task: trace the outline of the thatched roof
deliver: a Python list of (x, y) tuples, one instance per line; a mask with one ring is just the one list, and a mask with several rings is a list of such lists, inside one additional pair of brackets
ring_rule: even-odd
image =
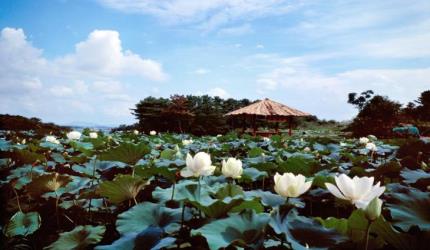
[(311, 114), (304, 112), (298, 110), (268, 99), (268, 98), (257, 102), (250, 105), (230, 112), (226, 114), (227, 116), (238, 115), (247, 115), (268, 116), (288, 117), (291, 116), (310, 116)]

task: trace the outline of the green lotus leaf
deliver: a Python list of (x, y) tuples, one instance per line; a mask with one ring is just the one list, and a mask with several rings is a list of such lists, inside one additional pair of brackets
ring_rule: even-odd
[[(163, 205), (149, 202), (144, 202), (136, 205), (129, 209), (129, 210), (118, 215), (118, 218), (116, 222), (116, 227), (118, 232), (122, 235), (130, 233), (136, 233), (140, 232), (144, 230), (150, 226), (157, 226), (164, 229), (167, 232), (173, 232), (179, 229), (180, 224), (178, 224), (181, 220), (182, 209), (174, 209), (168, 208)], [(185, 219), (189, 218), (188, 212)]]
[(404, 180), (404, 182), (408, 184), (412, 184), (417, 182), (420, 180), (425, 180), (428, 182), (430, 178), (430, 173), (428, 173), (421, 169), (413, 170), (407, 169), (406, 167), (406, 169), (402, 171), (400, 175), (401, 175)]
[(138, 176), (149, 179), (149, 178), (154, 176), (156, 175), (160, 175), (171, 182), (175, 182), (176, 180), (176, 175), (177, 169), (168, 168), (168, 167), (147, 166), (139, 166), (139, 165), (135, 167), (135, 174)]
[(79, 250), (85, 250), (88, 246), (96, 244), (101, 241), (102, 238), (106, 229), (105, 226), (95, 226), (87, 225), (83, 226), (82, 225), (75, 227), (72, 231), (61, 233), (57, 241), (56, 241), (45, 249), (56, 250), (72, 249)]
[(398, 192), (390, 194), (391, 198), (386, 205), (390, 211), (393, 220), (395, 225), (401, 228), (402, 230), (407, 231), (414, 226), (418, 226), (421, 230), (426, 231), (430, 231), (430, 193), (421, 191), (417, 189), (413, 188), (404, 189), (405, 193), (400, 193)]
[(370, 233), (375, 234), (383, 239), (384, 241), (397, 249), (408, 250), (419, 249), (415, 241), (412, 236), (407, 234), (398, 232), (382, 215), (376, 221), (372, 223)]
[[(172, 245), (176, 240), (175, 238), (171, 237), (167, 237), (160, 239), (160, 234), (156, 232), (148, 233), (148, 228), (139, 234), (135, 233), (130, 233), (123, 236), (119, 239), (114, 242), (110, 245), (97, 246), (95, 249), (98, 250), (121, 250), (140, 249), (144, 250), (147, 249), (156, 250), (164, 248)], [(150, 231), (155, 231), (154, 229)]]
[(275, 163), (271, 162), (261, 162), (263, 163), (251, 164), (250, 166), (255, 168), (261, 171), (271, 172), (277, 169), (278, 166)]
[(261, 179), (268, 176), (268, 175), (265, 171), (261, 171), (255, 168), (250, 167), (248, 168), (244, 168), (242, 177), (240, 180), (240, 181), (249, 182), (253, 182)]
[(248, 157), (252, 158), (261, 156), (263, 154), (267, 152), (261, 148), (257, 147), (255, 147), (248, 151)]
[(99, 186), (99, 191), (100, 195), (108, 198), (112, 202), (117, 204), (127, 200), (134, 199), (138, 194), (144, 187), (148, 182), (140, 177), (128, 175), (118, 175), (111, 181), (106, 181), (102, 182)]
[(12, 179), (16, 179), (17, 181), (14, 187), (17, 189), (20, 189), (31, 182), (32, 178), (36, 178), (36, 177), (45, 173), (46, 173), (45, 169), (42, 165), (34, 166), (34, 167), (28, 164), (27, 164), (17, 168), (11, 170), (9, 175), (7, 178), (5, 183), (9, 183)]
[(66, 161), (62, 154), (55, 152), (51, 154), (51, 158), (56, 162), (62, 164), (66, 163)]
[(61, 175), (57, 173), (48, 173), (50, 174), (41, 175), (35, 178), (26, 186), (26, 190), (33, 196), (37, 197), (44, 193), (49, 192), (55, 192), (61, 188), (61, 187), (65, 187), (68, 183), (72, 181), (71, 177), (67, 175)]
[(261, 198), (261, 203), (265, 206), (276, 207), (282, 205), (286, 203), (286, 199), (283, 197), (277, 194), (272, 193), (268, 191), (263, 191), (259, 189), (260, 190), (256, 190), (248, 191), (245, 193), (247, 197), (253, 197), (251, 198), (257, 197)]
[(47, 160), (43, 154), (40, 154), (23, 149), (24, 150), (15, 150), (14, 153), (14, 159), (20, 164), (32, 164), (36, 162), (37, 161), (43, 162)]
[(226, 247), (231, 244), (258, 248), (262, 246), (265, 234), (264, 230), (270, 218), (269, 214), (265, 213), (256, 213), (253, 211), (247, 210), (239, 214), (231, 214), (228, 218), (215, 220), (198, 229), (191, 231), (191, 235), (201, 235), (206, 238), (210, 249), (217, 249)]
[(164, 149), (160, 154), (160, 158), (168, 160), (173, 160), (177, 157), (176, 156), (177, 151), (172, 149), (166, 148), (168, 149)]
[(319, 217), (314, 218), (321, 223), (320, 224), (324, 226), (326, 228), (330, 228), (334, 229), (338, 232), (344, 235), (347, 235), (348, 231), (348, 219), (343, 218), (337, 219), (339, 218), (330, 217), (323, 219)]
[(216, 198), (219, 199), (223, 199), (227, 197), (229, 197), (244, 196), (244, 192), (241, 186), (236, 185), (232, 184), (228, 184), (223, 187), (219, 189), (215, 195)]
[(272, 216), (269, 224), (277, 234), (284, 234), (291, 245), (293, 249), (305, 249), (307, 245), (312, 248), (327, 248), (336, 244), (339, 244), (349, 239), (333, 229), (326, 228), (315, 220), (303, 216), (299, 216), (297, 210), (295, 209), (290, 210), (287, 215), (282, 215), (277, 208)]
[(81, 152), (85, 155), (87, 156), (91, 156), (93, 153), (93, 143), (78, 141), (73, 140), (69, 142), (72, 147), (75, 151)]
[(99, 160), (112, 161), (118, 161), (123, 162), (130, 165), (133, 165), (137, 163), (137, 161), (144, 157), (146, 154), (150, 153), (151, 149), (147, 143), (143, 142), (139, 144), (136, 144), (128, 142), (123, 142), (120, 146), (106, 150), (99, 155)]
[[(215, 200), (209, 195), (213, 193), (213, 190), (206, 185), (202, 183), (200, 193), (199, 192), (198, 184), (194, 181), (187, 180), (177, 183), (175, 186), (174, 200), (179, 201), (194, 201), (200, 204), (204, 205), (208, 205), (212, 204)], [(171, 199), (173, 185), (169, 188), (165, 189), (158, 187), (154, 190), (152, 194), (154, 198), (160, 201), (166, 201)]]
[(72, 166), (72, 169), (76, 172), (84, 175), (88, 177), (92, 177), (99, 178), (100, 176), (100, 175), (97, 170), (100, 168), (97, 168), (101, 165), (100, 161), (94, 161), (94, 159), (92, 159), (92, 160), (81, 165), (76, 164)]
[(41, 224), (41, 218), (38, 212), (34, 212), (24, 213), (20, 211), (19, 211), (13, 215), (4, 229), (4, 232), (7, 237), (13, 237), (19, 235), (25, 236), (30, 235), (33, 233), (37, 230), (38, 230)]
[(285, 173), (287, 172), (292, 173), (296, 175), (301, 174), (305, 176), (310, 176), (318, 170), (317, 168), (318, 164), (314, 159), (309, 159), (302, 156), (293, 156), (288, 158), (285, 162), (280, 163), (279, 167), (278, 167), (277, 171), (281, 173)]

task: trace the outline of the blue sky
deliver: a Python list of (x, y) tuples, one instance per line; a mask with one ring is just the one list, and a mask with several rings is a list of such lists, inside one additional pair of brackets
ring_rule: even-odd
[(415, 100), (422, 91), (430, 89), (430, 1), (353, 1), (219, 0), (196, 1), (184, 0), (17, 0), (3, 0), (0, 4), (0, 112), (40, 117), (44, 120), (63, 124), (80, 123), (115, 125), (135, 122), (129, 110), (141, 99), (149, 95), (167, 97), (173, 94), (206, 94), (224, 97), (259, 99), (267, 97), (326, 119), (348, 120), (357, 113), (346, 101), (348, 92), (359, 92), (369, 89), (403, 103)]

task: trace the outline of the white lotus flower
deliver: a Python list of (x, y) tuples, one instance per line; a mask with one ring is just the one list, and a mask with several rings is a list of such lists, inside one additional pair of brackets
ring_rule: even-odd
[(60, 144), (59, 140), (54, 136), (48, 135), (50, 136), (46, 136), (45, 139), (45, 141), (56, 144)]
[(185, 146), (193, 143), (193, 140), (191, 139), (187, 140), (182, 140), (182, 144)]
[(312, 182), (312, 181), (305, 182), (306, 180), (304, 176), (300, 174), (299, 175), (295, 175), (291, 173), (285, 173), (281, 175), (277, 172), (274, 177), (275, 186), (274, 187), (275, 191), (280, 195), (284, 197), (297, 197), (308, 191), (311, 186)]
[(90, 132), (89, 135), (90, 138), (95, 139), (98, 137), (98, 136), (97, 132)]
[(77, 131), (72, 131), (66, 134), (66, 135), (68, 139), (73, 140), (79, 140), (81, 136), (81, 133)]
[(365, 144), (369, 143), (370, 140), (366, 137), (363, 137), (359, 138), (359, 143), (361, 144)]
[(139, 131), (137, 130), (133, 130), (133, 134), (136, 135), (140, 134), (139, 133)]
[(304, 150), (304, 152), (310, 152), (312, 150), (308, 147), (306, 147), (302, 150)]
[(377, 146), (373, 143), (370, 142), (366, 144), (366, 149), (368, 149), (370, 151), (376, 151), (377, 150)]
[(186, 161), (186, 167), (181, 170), (180, 174), (184, 177), (189, 177), (193, 176), (195, 177), (212, 175), (215, 169), (215, 166), (212, 166), (212, 161), (211, 163), (210, 155), (204, 152), (199, 152), (193, 157), (189, 154), (187, 154)]
[(330, 183), (325, 183), (328, 190), (336, 197), (341, 199), (348, 200), (358, 208), (365, 209), (371, 201), (375, 198), (380, 196), (385, 191), (385, 187), (380, 187), (380, 182), (373, 186), (374, 178), (372, 177), (358, 177), (356, 176), (351, 179), (351, 178), (344, 174), (339, 175), (341, 176), (336, 176), (335, 180), (337, 187)]
[(241, 176), (243, 172), (242, 164), (241, 160), (234, 158), (229, 157), (227, 161), (223, 160), (222, 163), (222, 172), (225, 177), (230, 177), (234, 179), (241, 178)]
[(154, 136), (158, 133), (154, 130), (152, 130), (151, 132), (150, 130), (150, 135), (153, 136)]
[(263, 141), (268, 142), (270, 141), (270, 138), (266, 137), (263, 137)]
[(341, 142), (340, 141), (340, 146), (343, 147), (347, 146), (347, 143)]
[(222, 134), (217, 134), (216, 138), (217, 137), (222, 137)]

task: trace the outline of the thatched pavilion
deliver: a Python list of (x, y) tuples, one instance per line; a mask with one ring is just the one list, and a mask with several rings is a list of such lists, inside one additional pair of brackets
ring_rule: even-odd
[(292, 108), (277, 102), (271, 100), (267, 98), (257, 102), (250, 105), (230, 112), (225, 115), (239, 118), (250, 119), (252, 124), (253, 130), (253, 135), (260, 134), (257, 130), (256, 123), (257, 119), (263, 119), (269, 122), (276, 122), (276, 133), (279, 133), (278, 124), (282, 122), (289, 122), (289, 135), (291, 135), (292, 123), (293, 117), (311, 116), (311, 114)]

